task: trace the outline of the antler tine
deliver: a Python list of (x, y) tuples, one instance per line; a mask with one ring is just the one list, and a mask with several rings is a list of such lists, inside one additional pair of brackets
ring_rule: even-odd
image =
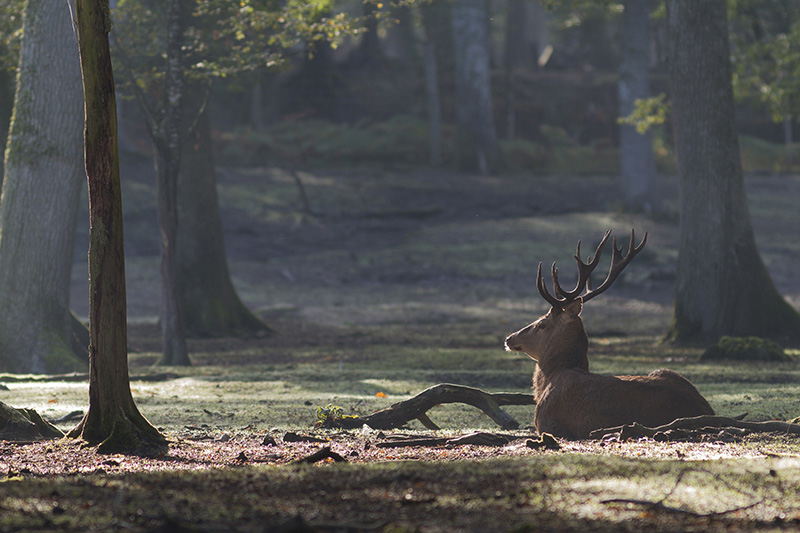
[[(540, 262), (538, 266), (537, 273), (537, 279), (536, 281), (538, 290), (540, 294), (552, 307), (557, 309), (561, 307), (562, 301), (555, 297), (551, 295), (547, 289), (543, 279), (542, 272), (542, 263)], [(555, 271), (555, 262), (552, 269)]]
[(577, 298), (587, 287), (591, 274), (599, 262), (604, 247), (612, 230), (607, 230), (597, 247), (594, 256), (588, 258), (588, 263), (584, 263), (581, 258), (580, 249), (581, 240), (578, 241), (576, 253), (574, 257), (577, 263), (579, 277), (575, 289), (569, 291), (563, 290), (557, 282), (554, 284), (556, 293), (565, 299), (565, 301), (571, 301)]
[(587, 291), (582, 298), (584, 302), (600, 294), (609, 288), (624, 269), (630, 262), (643, 248), (646, 243), (647, 237), (646, 231), (641, 242), (638, 246), (634, 246), (635, 242), (635, 234), (632, 228), (628, 251), (624, 257), (622, 254), (623, 247), (617, 248), (615, 237), (612, 241), (613, 254), (611, 266), (607, 277), (603, 283), (595, 289)]

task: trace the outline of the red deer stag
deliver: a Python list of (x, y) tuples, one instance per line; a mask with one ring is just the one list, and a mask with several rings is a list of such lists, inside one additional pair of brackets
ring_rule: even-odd
[(592, 290), (589, 278), (598, 263), (604, 246), (610, 234), (609, 229), (596, 249), (594, 257), (585, 264), (580, 257), (580, 240), (575, 256), (578, 266), (578, 282), (574, 290), (564, 290), (559, 283), (557, 265), (552, 266), (554, 295), (550, 294), (543, 280), (541, 262), (537, 272), (537, 286), (541, 295), (552, 307), (545, 315), (507, 338), (505, 342), (506, 350), (523, 352), (537, 362), (533, 378), (534, 397), (537, 404), (534, 423), (538, 432), (570, 439), (586, 439), (594, 429), (614, 427), (637, 422), (650, 427), (666, 424), (676, 419), (714, 413), (709, 404), (689, 381), (674, 371), (663, 369), (656, 370), (645, 376), (606, 376), (590, 373), (587, 360), (588, 339), (580, 315), (584, 303), (608, 289), (626, 266), (645, 246), (647, 233), (637, 247), (633, 230), (628, 251), (624, 257), (614, 238), (611, 268), (604, 282)]

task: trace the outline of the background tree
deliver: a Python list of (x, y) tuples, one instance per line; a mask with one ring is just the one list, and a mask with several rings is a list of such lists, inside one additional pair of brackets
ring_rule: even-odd
[(426, 106), (429, 136), (429, 158), (431, 165), (438, 166), (442, 161), (442, 117), (439, 78), (439, 63), (437, 59), (437, 52), (439, 48), (436, 37), (441, 35), (437, 21), (442, 18), (447, 18), (446, 14), (442, 17), (441, 12), (450, 5), (440, 2), (438, 3), (425, 3), (420, 6), (420, 13), (424, 35), (422, 44), (423, 50), (422, 57), (425, 82)]
[[(350, 31), (349, 24), (344, 16), (323, 17), (331, 7), (324, 1), (306, 3), (288, 2), (281, 11), (270, 1), (250, 3), (244, 9), (228, 2), (189, 3), (182, 22), (186, 27), (181, 53), (185, 56), (181, 66), (188, 81), (178, 140), (183, 146), (179, 151), (163, 152), (177, 160), (169, 163), (161, 157), (160, 169), (178, 168), (177, 214), (186, 221), (177, 225), (175, 288), (177, 292), (176, 309), (180, 309), (180, 323), (170, 326), (174, 332), (178, 326), (187, 334), (201, 336), (212, 335), (216, 336), (266, 333), (270, 329), (242, 304), (230, 279), (224, 247), (211, 149), (208, 109), (209, 87), (213, 79), (237, 74), (254, 69), (272, 68), (281, 63), (284, 50), (297, 44), (301, 36), (312, 46), (322, 38), (333, 40)], [(158, 130), (155, 126), (159, 116), (164, 116), (164, 98), (157, 102), (165, 76), (164, 63), (153, 62), (152, 58), (164, 53), (166, 43), (162, 33), (153, 32), (153, 28), (162, 28), (166, 17), (165, 4), (157, 3), (120, 1), (117, 14), (120, 24), (115, 30), (119, 42), (115, 49), (123, 60), (130, 78), (127, 86), (134, 91), (153, 138)], [(178, 363), (165, 357), (162, 362), (172, 364)], [(167, 326), (162, 315), (162, 328)]]
[(183, 123), (188, 125), (189, 131), (182, 145), (181, 165), (178, 181), (178, 209), (180, 220), (177, 236), (177, 291), (184, 330), (187, 335), (203, 337), (211, 336), (248, 335), (256, 333), (266, 334), (271, 330), (243, 305), (232, 283), (226, 257), (216, 184), (209, 112), (207, 104), (208, 86), (198, 87), (199, 82), (191, 82), (187, 89)]
[(188, 14), (186, 0), (171, 0), (167, 14), (166, 69), (162, 91), (162, 103), (159, 114), (152, 119), (150, 131), (155, 155), (158, 196), (158, 214), (161, 233), (161, 279), (162, 283), (161, 304), (162, 354), (160, 363), (167, 365), (190, 365), (182, 321), (180, 301), (178, 295), (177, 247), (178, 219), (178, 181), (183, 131), (181, 126), (184, 92), (184, 62), (183, 51), (185, 20)]
[(111, 22), (108, 0), (77, 0), (76, 16), (85, 102), (84, 148), (89, 195), (90, 227), (89, 268), (90, 291), (89, 409), (79, 424), (67, 436), (83, 438), (103, 452), (140, 452), (163, 448), (166, 440), (139, 412), (131, 396), (127, 362), (127, 333), (122, 211), (116, 113), (116, 99), (108, 38)]
[(452, 25), (455, 56), (456, 104), (457, 133), (456, 138), (456, 160), (459, 168), (467, 170), (478, 170), (484, 174), (498, 169), (501, 165), (501, 155), (497, 141), (492, 104), (491, 78), (488, 27), (488, 9), (486, 0), (461, 0), (452, 4)]
[[(651, 4), (649, 0), (627, 0), (624, 4), (621, 26), (621, 52), (618, 87), (619, 110), (620, 116), (626, 117), (633, 112), (636, 100), (650, 98), (650, 26)], [(639, 133), (633, 124), (624, 123), (620, 125), (620, 145), (622, 189), (626, 210), (652, 212), (660, 209), (656, 184), (656, 174), (652, 131)]]
[(762, 261), (755, 243), (745, 192), (731, 81), (731, 65), (725, 0), (670, 0), (667, 5), (673, 125), (680, 184), (681, 226), (674, 315), (671, 338), (680, 341), (726, 335), (752, 335), (800, 338), (800, 315), (778, 293)]
[(59, 372), (85, 368), (86, 343), (73, 343), (73, 324), (76, 331), (85, 330), (69, 312), (69, 298), (74, 239), (83, 172), (83, 161), (80, 137), (83, 118), (79, 60), (71, 23), (70, 4), (63, 2), (54, 5), (46, 0), (31, 0), (26, 3), (24, 39), (22, 45), (13, 120), (10, 128), (5, 160), (5, 176), (0, 204), (0, 308), (5, 309), (0, 318), (0, 367), (9, 372)]

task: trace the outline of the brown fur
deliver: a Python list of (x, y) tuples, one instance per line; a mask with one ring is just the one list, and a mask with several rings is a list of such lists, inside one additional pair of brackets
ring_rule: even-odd
[(545, 432), (568, 439), (586, 439), (594, 429), (614, 427), (637, 422), (649, 427), (659, 426), (680, 418), (714, 414), (713, 409), (692, 384), (678, 373), (665, 369), (656, 370), (645, 376), (606, 376), (589, 373), (587, 356), (588, 340), (580, 315), (583, 303), (580, 299), (566, 304), (564, 310), (556, 306), (535, 322), (508, 337), (505, 344), (507, 350), (523, 352), (538, 362), (533, 377), (534, 396), (537, 404), (534, 423), (538, 432)]

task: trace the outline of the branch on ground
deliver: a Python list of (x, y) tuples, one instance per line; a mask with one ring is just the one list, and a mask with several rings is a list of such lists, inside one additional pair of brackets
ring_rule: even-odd
[(598, 429), (590, 433), (590, 439), (604, 439), (615, 438), (621, 441), (645, 437), (660, 441), (699, 441), (712, 439), (730, 440), (753, 433), (769, 433), (800, 434), (800, 424), (779, 421), (751, 422), (728, 417), (709, 415), (704, 415), (695, 417), (678, 419), (668, 424), (653, 428), (647, 427), (637, 423), (610, 428)]
[(365, 425), (377, 430), (395, 429), (403, 426), (412, 420), (418, 419), (428, 429), (439, 429), (427, 415), (427, 411), (438, 405), (448, 403), (464, 403), (480, 409), (504, 430), (518, 429), (520, 425), (515, 419), (502, 410), (499, 406), (512, 405), (534, 405), (532, 394), (508, 393), (490, 393), (471, 387), (445, 383), (433, 386), (408, 399), (364, 417), (358, 416), (325, 416), (318, 425), (325, 427), (333, 427), (347, 429), (359, 428)]

